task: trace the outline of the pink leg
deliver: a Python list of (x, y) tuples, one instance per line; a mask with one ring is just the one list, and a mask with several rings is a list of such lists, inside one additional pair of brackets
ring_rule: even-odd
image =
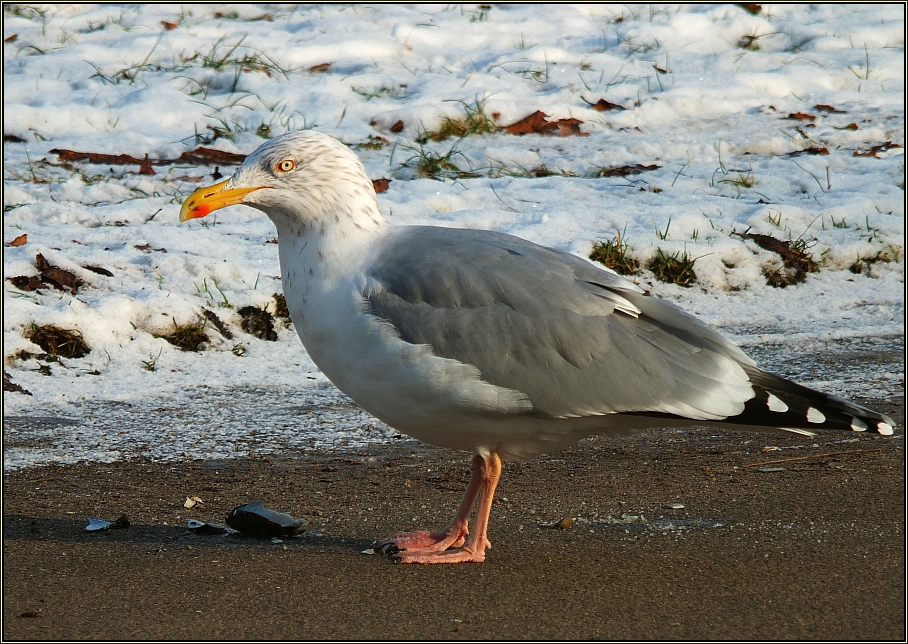
[[(432, 533), (426, 532), (402, 533), (378, 543), (378, 548), (393, 546), (402, 552), (395, 553), (393, 557), (403, 563), (455, 563), (484, 561), (485, 550), (491, 546), (486, 534), (494, 492), (502, 472), (502, 462), (498, 454), (492, 453), (487, 456), (478, 455), (474, 456), (470, 483), (453, 521), (445, 531)], [(479, 497), (474, 532), (467, 537), (469, 516), (477, 496)]]

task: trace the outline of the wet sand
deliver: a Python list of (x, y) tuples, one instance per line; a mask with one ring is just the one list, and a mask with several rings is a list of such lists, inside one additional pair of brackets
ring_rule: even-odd
[[(405, 441), (396, 446), (360, 452), (161, 464), (142, 461), (33, 468), (4, 475), (3, 636), (5, 640), (92, 639), (740, 639), (905, 640), (905, 466), (903, 438), (826, 434), (819, 439), (697, 429), (683, 432), (650, 433), (630, 439), (591, 439), (572, 449), (525, 463), (506, 464), (489, 532), (493, 544), (485, 563), (454, 566), (404, 566), (378, 555), (362, 554), (373, 540), (401, 530), (444, 526), (452, 515), (468, 479), (469, 456)], [(199, 536), (184, 529), (186, 518), (223, 522), (230, 508), (261, 497), (269, 507), (309, 519), (313, 526), (304, 536), (277, 543), (234, 536)], [(125, 512), (133, 522), (129, 529), (96, 533), (84, 532), (87, 516), (114, 520)], [(904, 427), (904, 409), (864, 400), (891, 415)], [(188, 511), (182, 506), (186, 496), (199, 496), (205, 503)], [(554, 527), (563, 517), (576, 519), (570, 529)]]

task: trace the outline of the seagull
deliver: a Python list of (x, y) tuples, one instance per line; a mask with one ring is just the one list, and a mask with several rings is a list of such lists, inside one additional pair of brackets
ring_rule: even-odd
[[(573, 255), (499, 232), (426, 226), (394, 226), (382, 214), (372, 185), (359, 158), (338, 140), (319, 132), (287, 132), (257, 148), (231, 178), (196, 191), (181, 205), (180, 222), (203, 217), (219, 209), (242, 203), (266, 213), (277, 229), (283, 290), (294, 326), (308, 354), (327, 378), (369, 413), (400, 432), (430, 444), (473, 453), (471, 480), (451, 524), (441, 531), (402, 532), (375, 543), (378, 550), (403, 563), (484, 562), (490, 512), (503, 461), (524, 460), (569, 446), (590, 435), (620, 435), (646, 428), (701, 426), (787, 431), (810, 436), (822, 429), (893, 434), (893, 419), (839, 397), (815, 391), (761, 369), (730, 340), (675, 305), (652, 296), (614, 272)], [(476, 505), (473, 532), (468, 525)]]

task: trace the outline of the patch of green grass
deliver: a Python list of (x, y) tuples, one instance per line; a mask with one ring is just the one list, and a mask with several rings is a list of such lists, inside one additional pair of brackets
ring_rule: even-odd
[(163, 349), (160, 349), (158, 354), (156, 356), (150, 353), (149, 356), (149, 360), (141, 360), (142, 363), (147, 371), (154, 372), (156, 369), (157, 361), (160, 357), (162, 353)]
[(691, 258), (685, 250), (680, 256), (678, 252), (669, 254), (658, 247), (655, 255), (646, 267), (654, 273), (655, 277), (661, 281), (689, 288), (697, 280), (694, 271), (694, 264), (697, 258)]
[[(206, 278), (203, 278), (202, 285), (194, 284), (198, 294), (202, 294), (208, 297), (212, 302), (216, 301), (216, 299), (211, 292)], [(220, 288), (216, 280), (212, 277), (212, 283), (214, 284), (214, 288), (218, 291), (223, 301), (218, 303), (218, 306), (225, 308), (232, 308), (232, 306), (229, 302), (228, 298)]]
[(618, 234), (610, 240), (595, 243), (589, 256), (589, 259), (601, 263), (607, 267), (622, 275), (633, 275), (639, 273), (639, 262), (628, 255), (628, 245), (626, 241), (623, 241), (621, 235)]
[(469, 136), (499, 132), (502, 128), (495, 124), (492, 118), (485, 113), (485, 102), (478, 98), (471, 104), (461, 101), (457, 101), (463, 106), (465, 114), (464, 118), (445, 118), (437, 131), (427, 131), (417, 138), (417, 142), (424, 143), (428, 140), (441, 141), (454, 137), (461, 139)]
[(179, 325), (173, 319), (174, 331), (168, 335), (156, 336), (164, 339), (184, 351), (198, 351), (200, 345), (209, 341), (208, 335), (204, 332), (205, 320), (201, 319), (199, 322), (183, 325)]
[(400, 165), (399, 168), (412, 167), (416, 169), (417, 173), (421, 176), (440, 180), (446, 178), (474, 178), (479, 176), (471, 170), (467, 171), (461, 169), (452, 161), (455, 157), (459, 156), (466, 160), (465, 156), (457, 150), (457, 142), (447, 152), (442, 153), (420, 144), (418, 148), (411, 146), (407, 146), (415, 153)]
[(269, 77), (276, 73), (288, 78), (291, 70), (283, 68), (279, 64), (266, 54), (254, 50), (239, 56), (236, 51), (241, 47), (246, 36), (242, 36), (235, 44), (227, 46), (226, 53), (220, 49), (226, 38), (219, 39), (211, 48), (207, 54), (201, 55), (200, 66), (217, 71), (221, 71), (229, 67), (235, 68), (240, 72), (258, 71), (264, 73)]
[(756, 184), (756, 180), (752, 168), (747, 171), (739, 170), (732, 171), (737, 173), (737, 176), (721, 180), (718, 183), (730, 184), (739, 188), (751, 189)]

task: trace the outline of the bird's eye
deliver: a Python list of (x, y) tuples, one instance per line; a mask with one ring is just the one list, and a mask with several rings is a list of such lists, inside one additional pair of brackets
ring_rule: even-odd
[(292, 171), (295, 167), (295, 162), (292, 160), (284, 160), (277, 163), (274, 169), (279, 172), (288, 172)]

